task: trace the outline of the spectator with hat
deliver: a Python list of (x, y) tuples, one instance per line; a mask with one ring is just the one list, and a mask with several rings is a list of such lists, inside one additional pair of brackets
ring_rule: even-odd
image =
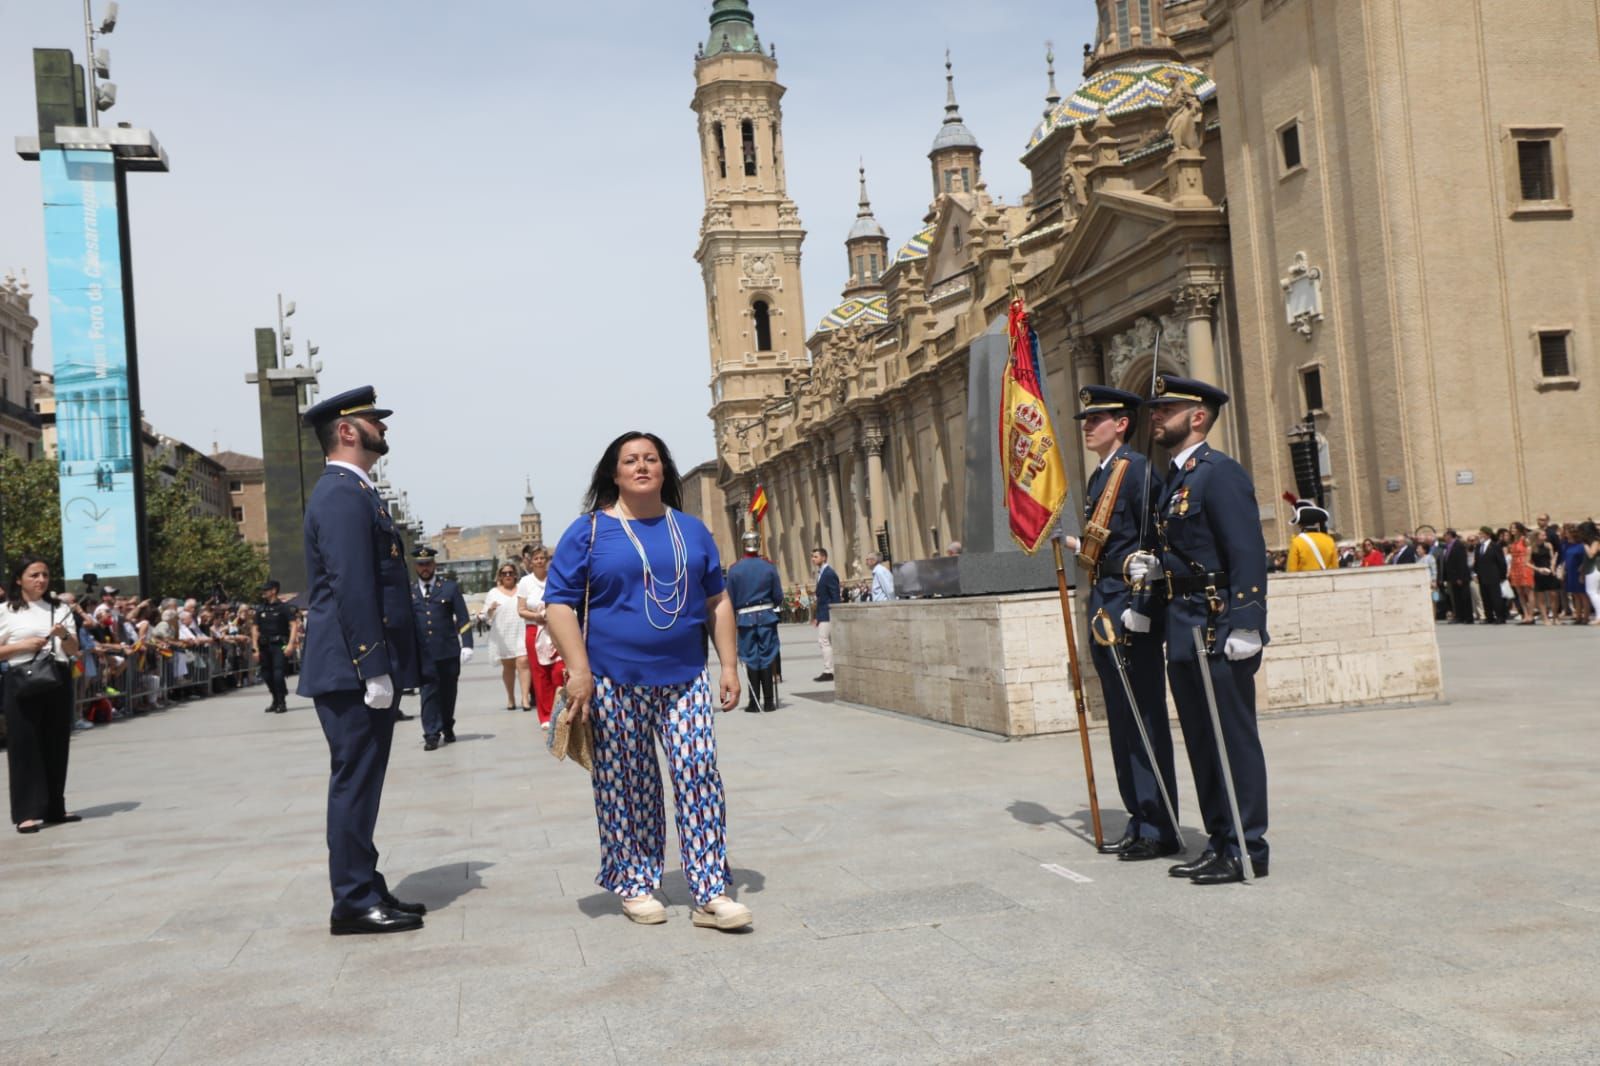
[(309, 408), (303, 419), (314, 430), (327, 462), (306, 506), (304, 533), (307, 567), (306, 644), (297, 692), (313, 700), (332, 756), (326, 827), (333, 903), (329, 928), (333, 935), (390, 933), (421, 928), (425, 905), (398, 901), (377, 868), (378, 853), (372, 841), (392, 742), (398, 690), (420, 684), (416, 627), (400, 534), (370, 478), (369, 469), (389, 451), (384, 420), (393, 412), (378, 407), (371, 386), (340, 393)]
[(436, 575), (436, 549), (419, 545), (412, 553), (418, 580), (412, 598), (423, 662), (422, 705), (421, 715), (425, 750), (436, 750), (441, 743), (455, 743), (454, 725), (460, 671), (473, 657), (472, 624), (461, 589), (456, 581)]
[(295, 608), (280, 600), (280, 582), (270, 579), (261, 584), (261, 602), (255, 607), (251, 635), (253, 656), (259, 668), (261, 678), (271, 694), (271, 701), (264, 713), (286, 713), (287, 707), (286, 661), (297, 652), (300, 640), (300, 617)]
[(1294, 509), (1292, 521), (1300, 530), (1291, 542), (1286, 567), (1288, 573), (1338, 569), (1337, 545), (1327, 532), (1328, 512), (1314, 502), (1295, 498), (1292, 494), (1285, 493), (1284, 497)]

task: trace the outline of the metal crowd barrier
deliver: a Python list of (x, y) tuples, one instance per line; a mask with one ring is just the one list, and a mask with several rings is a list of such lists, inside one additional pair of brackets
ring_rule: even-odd
[[(84, 651), (74, 660), (75, 717), (98, 724), (258, 684), (261, 680), (248, 640), (235, 643), (217, 640), (210, 644), (188, 649), (174, 645), (164, 649), (151, 643), (136, 650), (110, 651), (97, 648)], [(297, 672), (297, 658), (288, 662), (289, 673)], [(94, 666), (90, 669), (86, 660), (93, 658)]]

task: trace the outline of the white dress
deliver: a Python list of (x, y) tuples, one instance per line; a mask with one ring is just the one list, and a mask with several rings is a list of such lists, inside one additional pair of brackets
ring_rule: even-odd
[(499, 604), (490, 620), (489, 642), (492, 656), (498, 661), (526, 656), (525, 630), (526, 622), (516, 613), (516, 591), (508, 593), (496, 585), (486, 592), (484, 607), (486, 616), (490, 605)]

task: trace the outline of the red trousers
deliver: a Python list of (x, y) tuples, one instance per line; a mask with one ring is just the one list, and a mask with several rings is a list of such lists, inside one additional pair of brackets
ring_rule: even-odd
[(534, 702), (540, 723), (550, 722), (556, 692), (564, 683), (564, 664), (559, 660), (549, 665), (540, 664), (535, 646), (540, 627), (529, 625), (526, 630), (526, 643), (530, 673), (533, 687)]

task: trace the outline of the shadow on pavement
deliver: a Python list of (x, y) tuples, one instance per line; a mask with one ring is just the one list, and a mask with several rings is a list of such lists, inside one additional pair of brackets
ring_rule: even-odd
[[(467, 893), (484, 887), (480, 876), (480, 872), (495, 865), (491, 862), (470, 861), (451, 863), (411, 873), (390, 890), (395, 897), (423, 902), (431, 909), (443, 909)], [(465, 866), (465, 876), (461, 875)]]
[(456, 735), (456, 740), (460, 742), (474, 740), (486, 740), (495, 738), (497, 734), (489, 733), (462, 733)]
[(85, 819), (108, 817), (120, 813), (132, 811), (141, 805), (139, 801), (120, 801), (87, 808), (80, 808), (75, 812)]
[[(1006, 809), (1014, 819), (1025, 824), (1037, 826), (1053, 825), (1093, 845), (1092, 813), (1087, 809), (1080, 809), (1069, 817), (1058, 814), (1046, 807), (1033, 801), (1016, 800)], [(1102, 813), (1102, 824), (1103, 836), (1109, 843), (1120, 836), (1125, 819), (1112, 819), (1117, 823), (1114, 831)]]

